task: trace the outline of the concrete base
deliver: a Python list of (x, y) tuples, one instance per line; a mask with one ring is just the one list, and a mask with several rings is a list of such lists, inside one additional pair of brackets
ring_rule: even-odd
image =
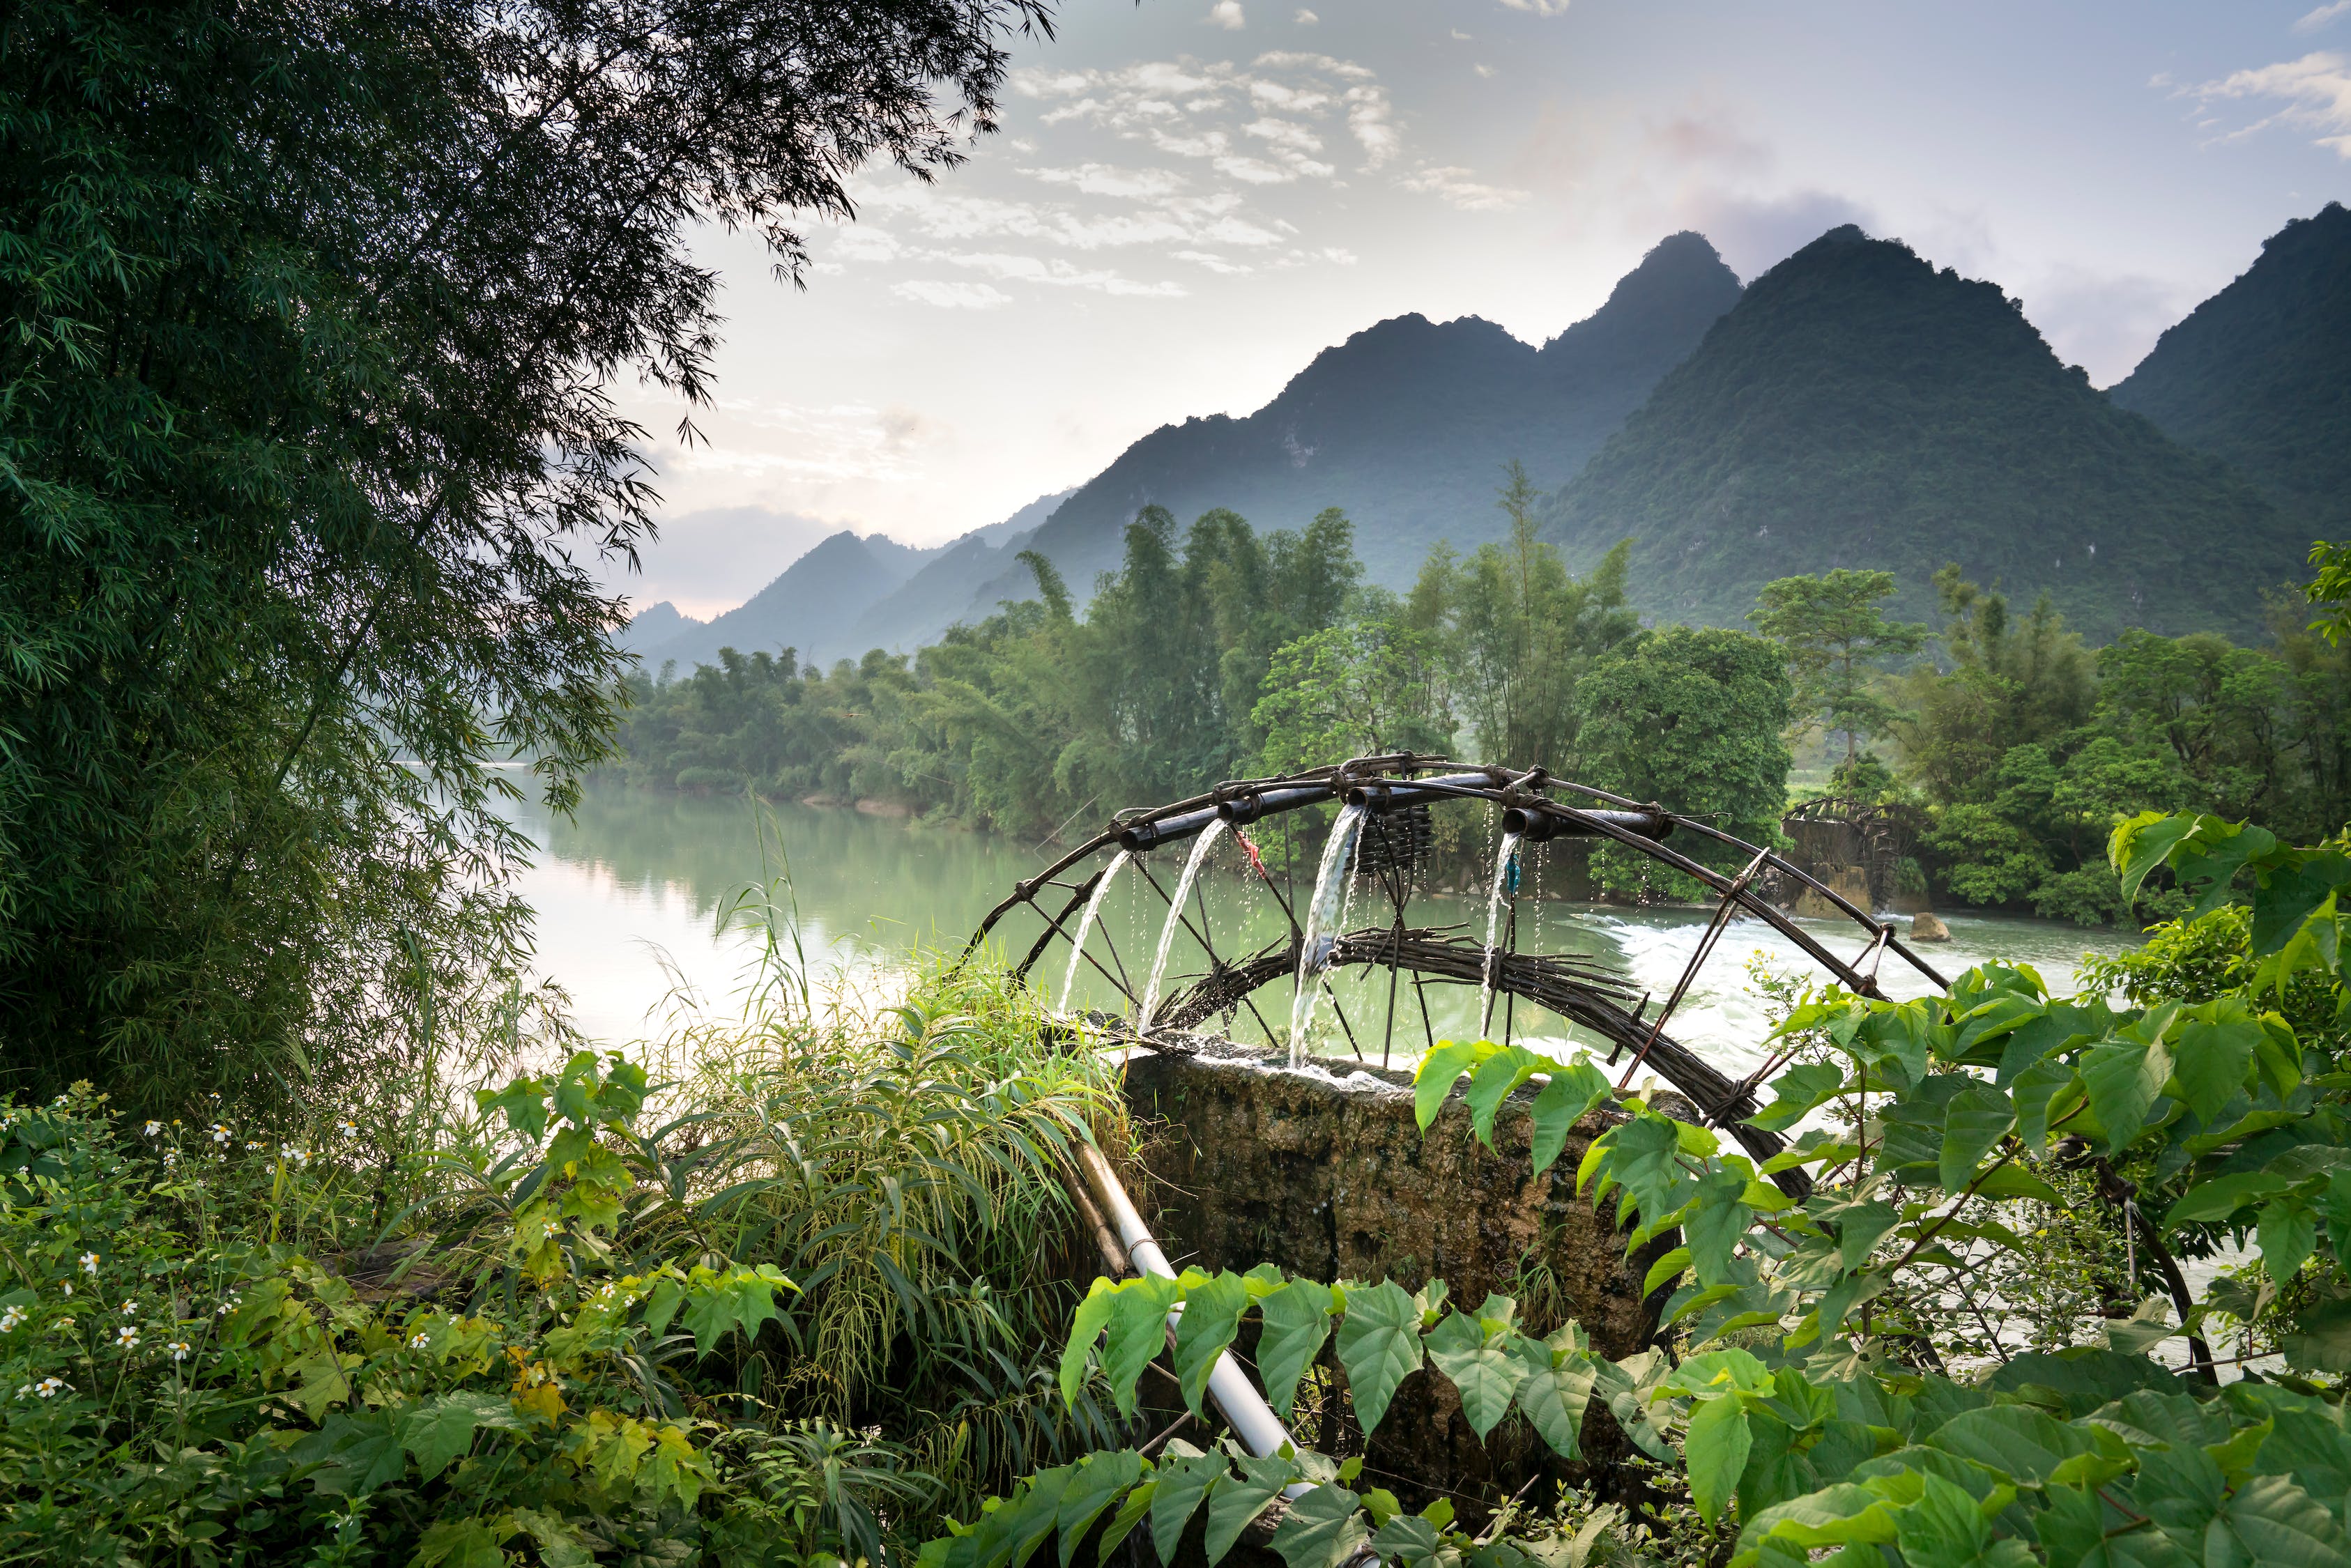
[[(1531, 1172), (1528, 1089), (1501, 1109), (1492, 1151), (1478, 1144), (1458, 1092), (1424, 1135), (1416, 1123), (1407, 1074), (1356, 1070), (1343, 1062), (1297, 1071), (1234, 1042), (1201, 1038), (1197, 1055), (1135, 1051), (1127, 1076), (1130, 1106), (1143, 1127), (1151, 1192), (1135, 1194), (1176, 1264), (1242, 1271), (1261, 1261), (1316, 1281), (1394, 1279), (1409, 1291), (1442, 1277), (1456, 1302), (1472, 1310), (1491, 1291), (1518, 1299), (1522, 1321), (1538, 1336), (1573, 1317), (1604, 1354), (1623, 1357), (1651, 1343), (1657, 1303), (1641, 1300), (1638, 1284), (1649, 1262), (1677, 1242), (1663, 1236), (1629, 1267), (1612, 1222), (1573, 1194), (1573, 1175), (1589, 1142), (1622, 1113), (1596, 1111), (1574, 1130), (1561, 1158), (1540, 1176)], [(1481, 1443), (1470, 1430), (1450, 1383), (1422, 1371), (1406, 1379), (1370, 1446), (1364, 1484), (1385, 1485), (1416, 1508), (1444, 1491), (1461, 1508), (1498, 1502), (1537, 1472), (1568, 1473), (1515, 1414)], [(1593, 1465), (1574, 1479), (1605, 1479), (1624, 1444), (1604, 1410), (1585, 1428)], [(1336, 1422), (1327, 1431), (1301, 1430), (1301, 1439), (1319, 1448), (1343, 1443)]]

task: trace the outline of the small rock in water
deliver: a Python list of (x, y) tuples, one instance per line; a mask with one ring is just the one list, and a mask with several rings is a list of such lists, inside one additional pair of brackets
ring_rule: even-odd
[(1932, 913), (1921, 911), (1913, 916), (1911, 937), (1916, 942), (1945, 942), (1952, 939), (1948, 926)]

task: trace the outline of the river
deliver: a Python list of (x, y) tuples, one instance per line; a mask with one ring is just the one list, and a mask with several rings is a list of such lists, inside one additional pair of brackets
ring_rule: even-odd
[[(779, 928), (797, 938), (815, 985), (877, 998), (893, 993), (912, 954), (953, 952), (1016, 881), (1041, 871), (1061, 850), (837, 809), (778, 804), (758, 818), (744, 801), (597, 787), (569, 821), (527, 807), (517, 816), (541, 851), (520, 887), (538, 913), (538, 967), (569, 994), (574, 1019), (589, 1037), (614, 1046), (661, 1036), (680, 1006), (724, 1014), (737, 1005), (762, 951), (756, 935), (721, 928), (721, 915), (755, 883), (789, 891)], [(1634, 910), (1541, 899), (1545, 866), (1531, 853), (1517, 914), (1522, 947), (1587, 955), (1660, 999), (1673, 988), (1708, 923), (1704, 909)], [(1800, 976), (1816, 973), (1794, 944), (1759, 920), (1733, 922), (1668, 1028), (1733, 1073), (1751, 1069), (1769, 1022), (1745, 968), (1755, 958)], [(1416, 995), (1406, 979), (1390, 1033), (1386, 972), (1347, 971), (1318, 1014), (1315, 1048), (1326, 1054), (1411, 1061), (1427, 1040), (1475, 1032), (1475, 988), (1432, 983)], [(1945, 912), (1953, 940), (1918, 950), (1947, 976), (1988, 960), (2032, 964), (2054, 992), (2071, 991), (2081, 954), (2133, 944), (2126, 935), (2023, 918)], [(1287, 920), (1228, 837), (1219, 844), (1200, 883), (1211, 938), (1228, 959), (1280, 940)], [(1139, 976), (1156, 943), (1165, 902), (1131, 872), (1110, 891), (1090, 953), (1106, 967)], [(1406, 916), (1414, 925), (1457, 925), (1482, 937), (1486, 911), (1483, 894), (1415, 897)], [(1515, 1039), (1556, 1044), (1566, 1035), (1562, 1021), (1522, 1002), (1509, 1020)], [(1809, 920), (1802, 924), (1832, 950), (1855, 956), (1865, 944), (1852, 925)], [(1880, 977), (1891, 995), (1920, 996), (1933, 988), (1890, 955)], [(1291, 988), (1277, 981), (1253, 998), (1275, 1030), (1285, 1029)], [(1056, 944), (1033, 977), (1057, 996), (1068, 967), (1068, 947)], [(1187, 848), (1177, 844), (1145, 858), (1152, 877), (1171, 887)], [(1104, 1006), (1116, 995), (1083, 966), (1071, 1000)], [(1180, 936), (1169, 966), (1171, 979), (1201, 967), (1198, 946)], [(1041, 926), (1028, 915), (1006, 924), (1007, 947), (1018, 956)], [(1246, 1011), (1236, 1032), (1262, 1037)]]

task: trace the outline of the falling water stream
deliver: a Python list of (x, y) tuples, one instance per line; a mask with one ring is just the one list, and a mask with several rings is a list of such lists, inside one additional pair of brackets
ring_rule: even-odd
[(1520, 839), (1519, 834), (1507, 832), (1501, 838), (1489, 904), (1489, 911), (1478, 1019), (1481, 1036), (1488, 1032), (1500, 956), (1499, 945), (1501, 915), (1506, 897), (1515, 892), (1516, 859)]
[(1128, 851), (1122, 849), (1108, 862), (1089, 899), (1071, 940), (1071, 956), (1058, 1009), (1067, 1014), (1083, 956), (1083, 946), (1107, 894), (1119, 873), (1132, 858)]
[(1307, 1052), (1307, 1035), (1324, 972), (1328, 967), (1343, 920), (1344, 905), (1355, 845), (1359, 840), (1364, 811), (1360, 803), (1345, 805), (1333, 823), (1322, 857), (1302, 936), (1290, 1030), (1290, 1065), (1303, 1066)]
[(1137, 1014), (1137, 1036), (1147, 1037), (1155, 1019), (1164, 974), (1171, 954), (1175, 935), (1182, 922), (1184, 909), (1200, 869), (1206, 863), (1211, 846), (1228, 824), (1221, 819), (1211, 821), (1196, 840), (1176, 883)]

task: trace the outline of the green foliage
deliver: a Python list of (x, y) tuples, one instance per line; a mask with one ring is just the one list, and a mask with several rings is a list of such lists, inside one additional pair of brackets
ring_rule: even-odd
[(1874, 693), (1868, 673), (1889, 658), (1916, 653), (1929, 638), (1926, 625), (1889, 622), (1878, 602), (1896, 591), (1892, 572), (1854, 570), (1839, 568), (1819, 577), (1783, 578), (1765, 584), (1751, 619), (1760, 633), (1782, 644), (1794, 686), (1792, 704), (1798, 737), (1820, 727), (1846, 736), (1845, 767), (1856, 764), (1864, 740), (1887, 733), (1899, 712)]
[[(1740, 625), (1768, 581), (1846, 564), (1896, 574), (1900, 613), (1923, 619), (1930, 574), (1947, 560), (2030, 601), (2046, 591), (2069, 622), (2105, 640), (2126, 626), (2251, 636), (2262, 625), (2262, 590), (2289, 579), (2312, 537), (2308, 526), (2210, 458), (2176, 444), (2062, 363), (2000, 287), (1938, 269), (1898, 243), (1871, 239), (1848, 225), (1821, 237), (1765, 273), (1556, 498), (1545, 522), (1573, 567), (1585, 567), (1630, 535), (1635, 605), (1659, 618)], [(2298, 433), (2332, 418), (2340, 364), (2326, 376), (2296, 376), (2294, 413), (2256, 423)]]
[(350, 1561), (462, 1561), (532, 1549), (547, 1563), (649, 1552), (665, 1561), (791, 1564), (888, 1558), (931, 1517), (1043, 1463), (1116, 1439), (1117, 1425), (1088, 1389), (1064, 1403), (1036, 1354), (1074, 1299), (1042, 1243), (1068, 1222), (1056, 1160), (1071, 1141), (1123, 1126), (1102, 1068), (1043, 1043), (1035, 1003), (978, 970), (919, 984), (910, 1005), (878, 1020), (810, 1018), (778, 986), (741, 1021), (701, 1023), (669, 1044), (684, 1072), (664, 1083), (624, 1058), (587, 1053), (424, 1113), (400, 1142), (343, 1119), (292, 1142), (237, 1125), (149, 1122), (131, 1135), (85, 1092), (37, 1110), (0, 1104), (0, 1555), (56, 1561), (279, 1562), (342, 1551)]
[(1412, 647), (1367, 632), (1291, 652), (1286, 669), (1321, 670), (1323, 684), (1294, 706), (1254, 717), (1277, 652), (1339, 625), (1360, 572), (1345, 517), (1327, 510), (1302, 532), (1259, 536), (1232, 512), (1210, 511), (1178, 538), (1172, 517), (1155, 506), (1127, 529), (1123, 570), (1102, 580), (1082, 621), (1049, 561), (1029, 558), (1041, 599), (1007, 605), (979, 625), (956, 627), (909, 663), (876, 653), (827, 673), (799, 668), (796, 656), (728, 652), (681, 681), (633, 681), (633, 709), (621, 736), (632, 780), (663, 787), (756, 789), (765, 793), (885, 798), (1030, 836), (1047, 834), (1083, 813), (1102, 819), (1122, 804), (1188, 793), (1206, 781), (1255, 771), (1269, 722), (1290, 729), (1420, 721), (1411, 706), (1363, 710), (1371, 699), (1350, 661), (1416, 658)]
[[(1782, 737), (1790, 721), (1791, 685), (1779, 647), (1764, 639), (1730, 631), (1674, 626), (1644, 633), (1596, 664), (1574, 693), (1580, 721), (1578, 778), (1634, 800), (1669, 801), (1674, 811), (1707, 816), (1721, 830), (1753, 843), (1777, 842), (1791, 755)], [(1594, 873), (1604, 887), (1640, 896), (1698, 897), (1702, 892), (1689, 878), (1660, 867), (1647, 857), (1610, 844), (1593, 853)], [(1741, 869), (1713, 845), (1680, 847), (1690, 858)]]
[(805, 263), (791, 214), (849, 217), (848, 180), (876, 158), (918, 172), (954, 164), (973, 121), (987, 123), (1006, 65), (1002, 31), (1042, 19), (1031, 0), (844, 10), (767, 4), (416, 5), (170, 3), (114, 10), (49, 0), (12, 8), (0, 59), (0, 292), (7, 318), (0, 395), (0, 1053), (12, 1078), (46, 1092), (89, 1075), (149, 1109), (186, 1105), (214, 1089), (247, 1103), (331, 1096), (420, 1029), (416, 1018), (520, 954), (525, 914), (502, 885), (522, 843), (498, 810), (513, 762), (559, 808), (610, 745), (622, 606), (601, 590), (590, 556), (632, 559), (653, 504), (636, 427), (609, 395), (623, 376), (706, 402), (717, 278), (688, 255), (690, 233), (706, 223), (758, 227), (787, 276)]
[[(2031, 906), (2043, 915), (2096, 925), (2122, 920), (2131, 912), (2103, 853), (2113, 822), (2144, 810), (2198, 809), (2238, 817), (2257, 812), (2297, 835), (2315, 838), (2335, 830), (2351, 806), (2345, 654), (2275, 616), (2273, 649), (2238, 648), (2208, 632), (2169, 639), (2133, 629), (2092, 656), (2045, 601), (2020, 622), (2000, 594), (1985, 592), (1948, 568), (1938, 576), (1950, 670), (1919, 669), (1890, 684), (1912, 713), (1897, 724), (1907, 773), (1934, 813), (1919, 846), (1937, 882), (1964, 902)], [(2169, 894), (2156, 890), (2145, 912), (2171, 913)]]
[(2264, 242), (2261, 255), (2248, 270), (2162, 335), (2153, 351), (2110, 393), (2116, 404), (2146, 416), (2172, 438), (2227, 461), (2301, 517), (2312, 535), (2340, 534), (2351, 518), (2351, 416), (2338, 394), (2351, 355), (2351, 212), (2331, 201), (2310, 218), (2293, 220)]
[[(1737, 1568), (1784, 1568), (1816, 1561), (2007, 1565), (2147, 1563), (2351, 1563), (2351, 1538), (2334, 1509), (2351, 1476), (2343, 1392), (2351, 1375), (2351, 1129), (2344, 1122), (2346, 1075), (2268, 1005), (2301, 979), (2346, 996), (2337, 905), (2351, 890), (2351, 856), (2210, 817), (2143, 814), (2116, 831), (2109, 853), (2124, 897), (2162, 868), (2198, 903), (2170, 950), (2130, 967), (2134, 1005), (2051, 997), (2030, 968), (1991, 965), (1959, 977), (1948, 996), (1907, 1002), (1766, 987), (1791, 1008), (1772, 1037), (1782, 1071), (1756, 1125), (1804, 1131), (1760, 1168), (1710, 1131), (1633, 1101), (1590, 1144), (1575, 1180), (1596, 1204), (1615, 1194), (1630, 1255), (1677, 1231), (1643, 1288), (1675, 1287), (1663, 1312), (1684, 1354), (1613, 1361), (1586, 1350), (1572, 1325), (1541, 1343), (1519, 1333), (1509, 1299), (1448, 1311), (1441, 1287), (1335, 1286), (1339, 1355), (1364, 1428), (1376, 1427), (1401, 1376), (1423, 1364), (1455, 1385), (1470, 1426), (1483, 1435), (1514, 1407), (1563, 1456), (1596, 1403), (1637, 1446), (1677, 1467), (1705, 1534), (1695, 1549)], [(2068, 1248), (2047, 1223), (2022, 1233), (2010, 1220), (2111, 1207), (2132, 1238), (2124, 1285), (2156, 1291), (2092, 1343), (2040, 1350), (2030, 1271)], [(1509, 1542), (1451, 1542), (1439, 1521), (1390, 1518), (1320, 1457), (1284, 1449), (1282, 1472), (1310, 1485), (1273, 1539), (1304, 1552), (1362, 1533), (1409, 1562)], [(1547, 1073), (1579, 1115), (1608, 1094), (1591, 1065), (1454, 1041), (1426, 1058), (1416, 1095), (1423, 1122), (1466, 1072), (1469, 1094)], [(1069, 1354), (1086, 1354), (1104, 1322), (1130, 1317), (1157, 1333), (1176, 1298), (1215, 1301), (1219, 1331), (1236, 1291), (1269, 1303), (1298, 1287), (1265, 1270), (1096, 1288), (1097, 1313), (1080, 1312)], [(2283, 1313), (2267, 1351), (2285, 1363), (2220, 1382), (2207, 1343), (2210, 1325)], [(2222, 1273), (2201, 1303), (2189, 1298), (2176, 1259), (2227, 1240), (2255, 1247), (2260, 1283)], [(1955, 1381), (1942, 1358), (1955, 1312), (2027, 1315), (2023, 1333), (1988, 1322), (1978, 1380)], [(927, 1561), (994, 1568), (1020, 1555), (985, 1523), (926, 1548)], [(1185, 1458), (1186, 1485), (1167, 1490), (1172, 1525), (1229, 1479), (1228, 1458)], [(2240, 888), (2250, 897), (2241, 927), (2200, 927)], [(2184, 1336), (2185, 1371), (2149, 1354)]]
[(1625, 549), (1611, 551), (1583, 579), (1570, 576), (1555, 546), (1539, 538), (1535, 512), (1538, 498), (1523, 469), (1512, 463), (1498, 501), (1510, 523), (1507, 540), (1482, 545), (1464, 559), (1442, 543), (1431, 552), (1402, 612), (1406, 625), (1434, 640), (1447, 706), (1466, 724), (1479, 756), (1564, 771), (1578, 752), (1577, 685), (1596, 660), (1634, 635), (1638, 622), (1626, 606)]

